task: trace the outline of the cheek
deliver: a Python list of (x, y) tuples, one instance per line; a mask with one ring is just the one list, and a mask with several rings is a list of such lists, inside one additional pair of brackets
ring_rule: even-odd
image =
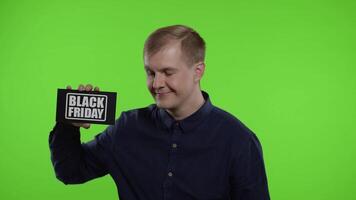
[(173, 76), (166, 79), (166, 83), (168, 87), (172, 90), (177, 91), (175, 92), (180, 93), (183, 91), (181, 90), (186, 90), (185, 87), (186, 89), (189, 85), (190, 77), (186, 77), (185, 74), (177, 74)]
[(177, 77), (169, 77), (167, 78), (166, 79), (166, 83), (167, 87), (171, 88), (169, 89), (177, 90), (179, 87), (179, 79), (178, 81)]
[(193, 81), (193, 77), (191, 73), (182, 73), (178, 78), (177, 76), (178, 83), (180, 88), (185, 88), (190, 87)]
[(153, 84), (152, 79), (148, 78), (146, 80), (146, 84), (149, 89), (151, 89)]

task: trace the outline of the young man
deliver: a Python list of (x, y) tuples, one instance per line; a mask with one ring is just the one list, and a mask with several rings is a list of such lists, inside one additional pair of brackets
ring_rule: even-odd
[[(147, 107), (123, 112), (114, 125), (110, 126), (104, 131), (96, 136), (94, 140), (81, 144), (79, 127), (89, 128), (89, 124), (71, 124), (57, 123), (49, 135), (49, 142), (51, 153), (51, 159), (58, 179), (65, 184), (79, 184), (109, 174), (114, 180), (118, 189), (119, 198), (123, 200), (159, 200), (163, 199), (186, 200), (269, 200), (269, 194), (261, 147), (257, 137), (235, 117), (211, 104), (208, 94), (200, 89), (199, 83), (204, 73), (205, 43), (198, 33), (188, 27), (180, 25), (175, 25), (161, 28), (152, 33), (146, 41), (144, 49), (144, 62), (147, 75), (147, 86), (156, 103)], [(79, 89), (89, 91), (93, 89), (91, 85), (84, 86), (80, 84)]]

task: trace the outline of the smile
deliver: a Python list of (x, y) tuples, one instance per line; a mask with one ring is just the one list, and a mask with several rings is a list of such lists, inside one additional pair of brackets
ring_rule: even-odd
[(154, 93), (157, 94), (167, 94), (171, 92), (166, 92), (164, 93)]
[(156, 98), (157, 97), (161, 97), (166, 95), (172, 92), (166, 92), (164, 93), (155, 93)]

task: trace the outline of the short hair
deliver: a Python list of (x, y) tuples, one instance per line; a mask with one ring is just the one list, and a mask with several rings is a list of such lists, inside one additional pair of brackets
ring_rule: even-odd
[(143, 56), (147, 56), (149, 57), (153, 55), (161, 50), (168, 44), (173, 41), (180, 42), (182, 54), (184, 55), (189, 66), (190, 65), (203, 61), (204, 63), (205, 55), (205, 48), (206, 50), (205, 42), (201, 36), (196, 31), (189, 27), (184, 25), (171, 25), (173, 26), (168, 26), (160, 28), (151, 33), (145, 42)]

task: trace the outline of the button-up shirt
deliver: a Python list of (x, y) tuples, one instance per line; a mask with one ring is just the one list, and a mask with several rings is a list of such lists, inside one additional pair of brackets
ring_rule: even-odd
[(51, 152), (51, 158), (57, 178), (65, 184), (79, 184), (109, 174), (115, 182), (118, 190), (118, 195), (121, 200), (269, 200), (269, 195), (261, 145), (256, 135), (234, 116), (212, 104), (207, 93), (202, 91), (205, 101), (203, 105), (193, 114), (182, 120), (177, 121), (165, 110), (153, 104), (147, 107), (122, 112), (115, 124), (109, 126), (92, 140), (81, 144), (79, 128), (68, 124), (57, 122), (49, 137), (49, 144)]

